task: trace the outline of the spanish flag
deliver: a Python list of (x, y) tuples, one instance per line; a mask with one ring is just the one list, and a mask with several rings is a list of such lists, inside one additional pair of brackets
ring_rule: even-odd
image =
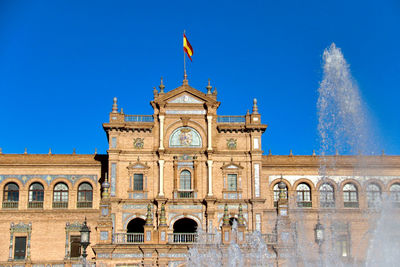
[(191, 61), (192, 61), (191, 57), (193, 54), (193, 49), (186, 36), (184, 32), (183, 37), (183, 48), (186, 53)]

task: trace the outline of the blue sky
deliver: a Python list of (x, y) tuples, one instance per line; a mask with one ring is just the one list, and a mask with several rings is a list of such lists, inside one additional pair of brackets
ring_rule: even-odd
[(263, 148), (266, 154), (270, 148), (273, 154), (288, 154), (291, 148), (295, 155), (312, 153), (313, 149), (319, 150), (316, 103), (318, 97), (317, 90), (322, 77), (322, 52), (333, 42), (341, 48), (360, 89), (365, 104), (369, 110), (374, 131), (378, 132), (377, 143), (389, 154), (400, 154), (400, 113), (399, 108), (400, 90), (400, 1), (395, 1), (155, 1), (33, 1), (1, 0), (0, 5), (0, 62), (1, 118), (0, 145), (4, 153), (23, 153), (26, 146), (29, 153), (47, 153), (51, 146), (53, 153), (71, 153), (74, 147), (78, 153), (93, 153), (96, 146), (100, 154), (106, 152), (107, 142), (101, 123), (107, 122), (114, 95), (126, 114), (151, 114), (152, 87), (159, 85), (159, 79), (163, 75), (167, 91), (181, 85), (183, 70), (182, 35), (184, 28), (194, 49), (193, 62), (188, 64), (189, 84), (205, 93), (208, 77), (218, 90), (219, 115), (244, 115), (252, 106), (252, 98), (257, 97), (263, 123), (269, 126), (263, 137)]

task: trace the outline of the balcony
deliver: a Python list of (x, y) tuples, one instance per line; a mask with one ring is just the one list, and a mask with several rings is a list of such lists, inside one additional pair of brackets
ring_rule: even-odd
[(344, 203), (344, 207), (347, 208), (357, 208), (359, 207), (359, 203), (357, 202), (349, 202), (345, 201)]
[(3, 201), (2, 208), (5, 209), (18, 209), (18, 201)]
[(43, 209), (43, 201), (29, 201), (28, 204), (28, 208), (31, 209)]
[(194, 194), (193, 190), (180, 190), (176, 193), (178, 193), (178, 198), (183, 199), (192, 199), (194, 198)]
[(154, 122), (154, 119), (152, 115), (125, 115), (124, 120), (126, 122)]
[(180, 244), (191, 244), (196, 242), (198, 237), (197, 233), (174, 233), (172, 234), (168, 234), (168, 241), (169, 243)]
[(66, 202), (62, 201), (64, 202), (53, 202), (52, 206), (54, 207), (52, 208), (59, 209), (63, 209), (68, 208), (68, 202), (64, 201)]
[(312, 202), (310, 201), (298, 201), (297, 203), (297, 207), (302, 208), (311, 208), (312, 206)]
[(263, 238), (265, 243), (268, 244), (276, 244), (277, 242), (277, 235), (275, 234), (262, 234), (262, 238)]
[(217, 123), (245, 123), (246, 119), (245, 116), (218, 116), (217, 119)]
[(144, 243), (144, 233), (116, 233), (114, 234), (113, 235), (113, 243), (116, 244), (133, 244)]
[(77, 204), (77, 208), (92, 208), (92, 201), (78, 201)]

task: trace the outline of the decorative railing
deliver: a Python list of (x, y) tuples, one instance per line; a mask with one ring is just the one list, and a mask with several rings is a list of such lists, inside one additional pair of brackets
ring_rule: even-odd
[(276, 244), (277, 242), (277, 235), (275, 234), (262, 234), (262, 238), (263, 237), (265, 243), (268, 244)]
[(344, 207), (347, 208), (357, 208), (359, 207), (359, 203), (357, 202), (350, 202), (346, 201), (345, 203), (344, 201)]
[(194, 198), (194, 192), (191, 190), (179, 190), (178, 193), (179, 198), (184, 199), (189, 199)]
[(2, 206), (3, 209), (18, 209), (18, 201), (3, 201)]
[(116, 244), (128, 244), (143, 243), (144, 241), (144, 233), (117, 233), (113, 234), (113, 243)]
[(245, 123), (246, 119), (245, 120), (245, 116), (217, 116), (217, 123)]
[(64, 201), (62, 202), (53, 202), (52, 206), (54, 207), (52, 208), (58, 208), (62, 209), (64, 208), (68, 208), (68, 202)]
[(42, 209), (43, 207), (43, 201), (29, 201), (28, 204), (28, 208), (37, 209)]
[(126, 123), (127, 122), (154, 122), (154, 119), (152, 115), (125, 115), (124, 119)]
[(92, 208), (92, 201), (80, 201), (78, 202), (77, 203), (77, 208)]
[(312, 202), (310, 201), (298, 201), (297, 203), (297, 207), (304, 208), (308, 208), (312, 207)]
[(168, 234), (168, 242), (178, 244), (183, 243), (187, 244), (188, 243), (194, 243), (197, 241), (197, 237), (198, 237), (197, 233), (175, 233), (171, 234)]
[(334, 208), (335, 206), (335, 202), (333, 201), (321, 201), (320, 204), (321, 207), (324, 208)]

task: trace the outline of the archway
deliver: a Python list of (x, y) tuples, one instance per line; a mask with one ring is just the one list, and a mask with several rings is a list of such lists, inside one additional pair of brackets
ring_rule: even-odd
[(194, 220), (187, 218), (183, 218), (176, 221), (173, 226), (173, 242), (176, 243), (192, 243), (196, 241), (197, 237), (196, 231), (198, 226), (196, 222)]
[(144, 220), (140, 218), (135, 218), (128, 223), (127, 227), (126, 242), (131, 243), (143, 243), (144, 241), (144, 230), (145, 220)]
[(144, 233), (144, 230), (145, 220), (144, 220), (140, 218), (135, 218), (128, 223), (127, 228), (127, 233)]
[(173, 233), (196, 233), (197, 227), (198, 227), (197, 223), (193, 220), (188, 218), (184, 218), (177, 220), (174, 224), (173, 229)]

